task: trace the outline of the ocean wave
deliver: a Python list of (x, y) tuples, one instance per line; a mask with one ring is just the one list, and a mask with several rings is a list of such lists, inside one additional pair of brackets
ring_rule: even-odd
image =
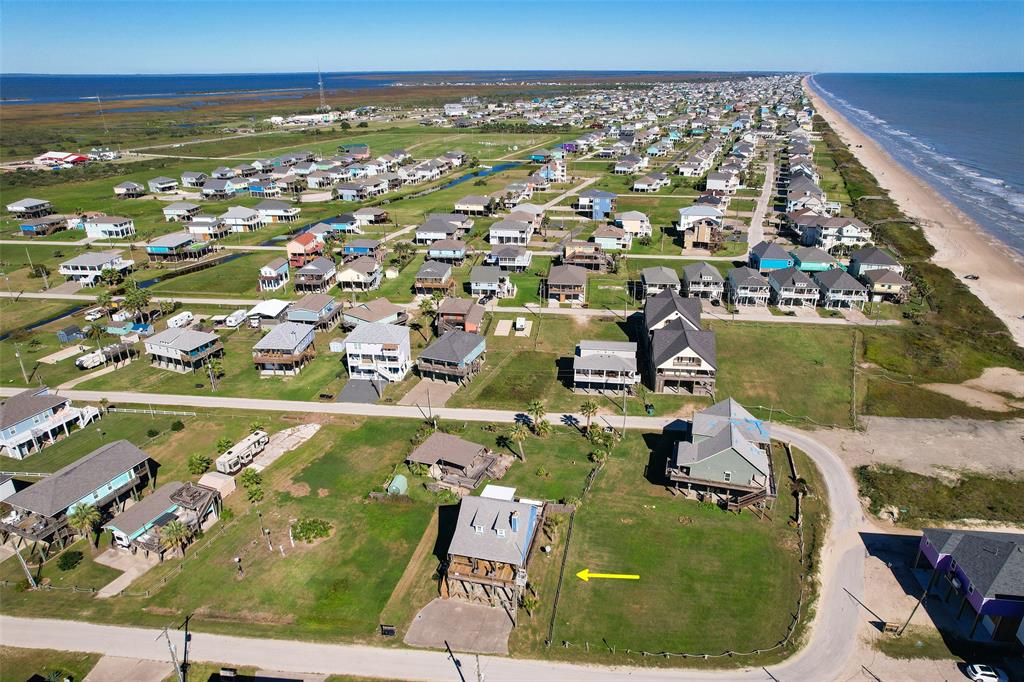
[(1018, 250), (1024, 248), (1024, 191), (1010, 184), (1006, 179), (992, 176), (962, 160), (942, 153), (932, 144), (896, 126), (826, 89), (812, 78), (811, 82), (818, 91), (855, 124), (876, 140), (895, 158), (938, 188), (947, 198)]

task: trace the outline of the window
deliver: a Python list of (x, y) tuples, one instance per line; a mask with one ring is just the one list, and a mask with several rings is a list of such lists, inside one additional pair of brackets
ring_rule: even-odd
[(477, 533), (481, 533), (482, 534), (484, 529), (482, 525), (475, 525), (473, 530)]
[(957, 563), (955, 559), (951, 559), (950, 565), (950, 569), (951, 571), (956, 569), (957, 565)]
[(500, 537), (505, 537), (506, 534), (504, 529), (497, 529), (497, 536)]
[(972, 594), (974, 593), (974, 589), (973, 585), (969, 585), (968, 588), (968, 594)]
[(730, 482), (732, 479), (732, 472), (728, 471), (724, 472), (723, 480), (726, 482)]

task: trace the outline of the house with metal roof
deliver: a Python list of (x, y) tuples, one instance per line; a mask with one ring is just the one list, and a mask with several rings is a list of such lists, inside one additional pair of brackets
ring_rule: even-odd
[(47, 547), (55, 543), (62, 549), (79, 532), (68, 525), (68, 514), (79, 505), (93, 505), (104, 515), (112, 509), (120, 510), (129, 499), (146, 485), (153, 475), (153, 463), (147, 454), (126, 440), (120, 440), (102, 446), (4, 500), (12, 510), (0, 519), (0, 539), (5, 541), (13, 537), (16, 548), (25, 543), (40, 542)]
[(100, 417), (99, 411), (92, 406), (74, 407), (68, 398), (51, 393), (48, 387), (36, 387), (15, 394), (0, 402), (0, 454), (16, 459), (23, 459), (66, 436), (74, 429), (81, 428)]
[(102, 273), (110, 269), (123, 277), (134, 268), (134, 260), (122, 258), (122, 252), (115, 250), (86, 252), (61, 263), (58, 267), (58, 272), (70, 281), (78, 282), (84, 286), (91, 286), (100, 283)]
[(363, 324), (371, 323), (404, 324), (408, 317), (406, 310), (401, 306), (392, 303), (384, 297), (351, 306), (343, 309), (343, 325), (347, 330)]
[(178, 262), (188, 260), (199, 260), (211, 252), (214, 246), (208, 241), (197, 241), (195, 236), (185, 231), (181, 231), (160, 236), (153, 239), (146, 244), (146, 253), (151, 262)]
[(412, 366), (410, 337), (408, 328), (400, 325), (374, 322), (357, 325), (344, 341), (347, 366), (350, 378), (392, 382), (401, 381), (408, 373)]
[(20, 220), (30, 219), (43, 217), (53, 213), (52, 203), (50, 201), (31, 198), (24, 198), (5, 205), (7, 210), (13, 218)]
[(455, 329), (451, 329), (442, 333), (438, 339), (422, 351), (417, 361), (417, 370), (422, 377), (429, 379), (455, 382), (460, 384), (468, 382), (482, 367), (485, 360), (486, 342), (484, 337), (479, 334)]
[(199, 214), (201, 207), (197, 204), (182, 201), (180, 202), (174, 202), (167, 205), (162, 209), (166, 222), (188, 221), (194, 216)]
[(222, 356), (224, 351), (220, 338), (216, 333), (199, 331), (187, 328), (169, 328), (147, 338), (144, 343), (146, 353), (150, 356), (151, 366), (180, 373), (195, 372), (205, 364), (209, 358)]
[(637, 344), (632, 342), (621, 342), (582, 340), (577, 344), (573, 360), (573, 389), (582, 392), (610, 392), (620, 394), (624, 391), (632, 392), (634, 387), (640, 382), (637, 359)]

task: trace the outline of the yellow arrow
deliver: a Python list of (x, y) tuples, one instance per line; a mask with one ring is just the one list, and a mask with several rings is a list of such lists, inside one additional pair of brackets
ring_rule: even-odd
[(577, 577), (588, 583), (590, 579), (608, 579), (631, 580), (639, 580), (640, 576), (636, 574), (617, 574), (595, 573), (592, 572), (588, 569), (584, 569), (576, 574)]

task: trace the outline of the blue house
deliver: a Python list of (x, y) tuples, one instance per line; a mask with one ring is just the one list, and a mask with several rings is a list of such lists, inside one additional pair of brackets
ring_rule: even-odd
[(613, 212), (615, 208), (616, 194), (600, 190), (592, 189), (588, 189), (579, 193), (576, 206), (578, 211), (594, 220), (598, 220), (603, 219)]
[(84, 339), (85, 335), (81, 328), (76, 325), (71, 325), (69, 326), (57, 331), (56, 335), (59, 343), (63, 345), (69, 344)]
[(67, 516), (79, 505), (93, 505), (102, 513), (121, 504), (142, 489), (153, 474), (152, 462), (147, 454), (126, 440), (120, 440), (103, 446), (4, 500), (14, 512), (0, 521), (0, 531), (18, 536), (17, 544), (36, 542), (63, 547), (78, 532), (67, 523)]
[(373, 239), (355, 239), (343, 245), (343, 255), (346, 259), (350, 257), (367, 256), (378, 257), (382, 250), (382, 244), (381, 240)]
[(751, 249), (749, 257), (749, 267), (762, 273), (792, 267), (794, 263), (793, 256), (778, 245), (772, 242), (760, 242)]
[(55, 442), (62, 436), (68, 435), (72, 428), (80, 428), (100, 417), (99, 410), (90, 406), (80, 408), (72, 407), (69, 398), (51, 394), (47, 387), (25, 390), (10, 397), (0, 404), (0, 454), (20, 460)]
[(840, 267), (840, 263), (826, 251), (816, 247), (798, 247), (790, 252), (793, 257), (794, 263), (802, 272), (820, 272)]
[(532, 161), (541, 163), (545, 162), (551, 158), (551, 153), (545, 150), (541, 150), (531, 154), (528, 158)]
[(442, 239), (432, 243), (428, 249), (428, 259), (448, 262), (455, 261), (460, 262), (465, 259), (467, 251), (467, 246), (464, 241), (452, 239)]
[(288, 322), (311, 325), (321, 330), (332, 328), (340, 320), (342, 308), (334, 298), (328, 294), (310, 293), (291, 305), (288, 309), (286, 315)]

